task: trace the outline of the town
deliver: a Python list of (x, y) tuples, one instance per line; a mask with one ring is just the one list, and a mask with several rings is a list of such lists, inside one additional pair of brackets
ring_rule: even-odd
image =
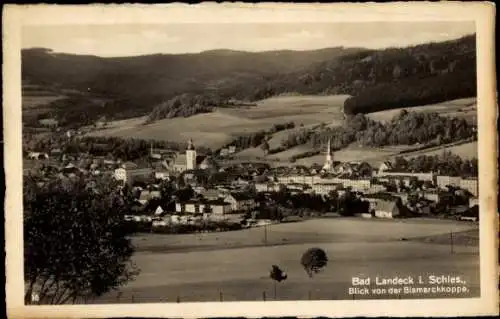
[[(157, 149), (151, 145), (148, 155), (137, 161), (122, 161), (111, 156), (93, 156), (88, 154), (64, 154), (59, 147), (48, 152), (25, 151), (25, 162), (32, 163), (24, 171), (25, 176), (36, 177), (39, 184), (52, 178), (71, 179), (85, 178), (88, 182), (107, 181), (127, 190), (131, 197), (130, 212), (124, 218), (139, 231), (167, 233), (183, 233), (201, 231), (232, 230), (283, 222), (297, 221), (320, 216), (353, 216), (384, 219), (421, 217), (448, 218), (478, 222), (478, 191), (477, 168), (469, 168), (463, 176), (444, 175), (439, 172), (413, 172), (406, 159), (398, 157), (393, 161), (385, 161), (375, 168), (364, 162), (339, 162), (335, 160), (329, 140), (325, 148), (323, 165), (301, 166), (279, 166), (274, 163), (228, 160), (228, 155), (237, 151), (234, 146), (220, 150), (218, 154), (199, 154), (193, 140), (188, 140), (185, 150)], [(81, 136), (69, 130), (62, 139), (73, 142)], [(442, 153), (444, 157), (453, 155)]]

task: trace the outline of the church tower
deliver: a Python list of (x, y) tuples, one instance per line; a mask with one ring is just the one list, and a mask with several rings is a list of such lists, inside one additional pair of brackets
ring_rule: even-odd
[(193, 143), (191, 138), (188, 142), (188, 145), (186, 151), (186, 168), (187, 170), (191, 170), (196, 169), (196, 151), (193, 144)]
[(328, 141), (326, 154), (325, 163), (323, 167), (324, 170), (328, 171), (332, 169), (333, 167), (333, 158), (331, 154), (331, 145), (330, 138)]

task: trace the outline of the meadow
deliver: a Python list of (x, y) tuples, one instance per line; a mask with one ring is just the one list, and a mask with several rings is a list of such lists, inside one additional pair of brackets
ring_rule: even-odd
[[(448, 274), (463, 276), (471, 293), (467, 297), (479, 294), (479, 248), (476, 242), (463, 245), (457, 240), (451, 252), (450, 244), (444, 240), (435, 242), (421, 239), (441, 236), (454, 232), (456, 239), (464, 232), (477, 237), (478, 225), (472, 223), (441, 220), (365, 220), (352, 218), (309, 219), (302, 222), (282, 224), (231, 232), (182, 235), (156, 235), (150, 234), (134, 237), (133, 241), (137, 248), (133, 260), (141, 269), (139, 276), (117, 292), (110, 293), (95, 302), (101, 303), (116, 302), (160, 302), (219, 301), (221, 297), (225, 301), (254, 301), (274, 299), (274, 283), (269, 277), (271, 265), (276, 264), (289, 275), (286, 281), (276, 285), (276, 300), (336, 299), (354, 299), (347, 292), (353, 276), (420, 276)], [(319, 247), (325, 250), (330, 261), (323, 271), (309, 278), (300, 264), (301, 254), (310, 247)], [(387, 298), (387, 295), (371, 296), (357, 295), (355, 299), (370, 298)], [(392, 298), (423, 297), (433, 296), (392, 296)]]
[(196, 115), (185, 118), (164, 119), (150, 124), (144, 124), (145, 118), (139, 118), (123, 121), (109, 122), (107, 128), (93, 131), (88, 135), (99, 136), (113, 136), (129, 138), (154, 139), (178, 142), (184, 142), (191, 137), (196, 144), (212, 148), (219, 148), (230, 142), (237, 136), (269, 129), (274, 125), (294, 122), (298, 127), (300, 124), (309, 125), (326, 121), (330, 124), (336, 121), (340, 124), (343, 118), (341, 111), (343, 103), (347, 96), (279, 96), (260, 101), (255, 106), (232, 108), (217, 108), (214, 112)]
[(373, 120), (384, 122), (389, 121), (395, 116), (398, 115), (400, 111), (404, 109), (415, 112), (435, 112), (442, 116), (450, 116), (464, 118), (470, 121), (474, 120), (477, 108), (476, 105), (476, 98), (464, 98), (460, 99), (452, 100), (440, 103), (413, 107), (409, 108), (399, 108), (370, 113), (366, 115)]
[(405, 155), (405, 157), (413, 157), (421, 155), (431, 156), (440, 155), (445, 151), (448, 151), (459, 156), (464, 159), (478, 158), (478, 148), (477, 141), (472, 142), (441, 148), (435, 148), (428, 150), (424, 150), (410, 153)]

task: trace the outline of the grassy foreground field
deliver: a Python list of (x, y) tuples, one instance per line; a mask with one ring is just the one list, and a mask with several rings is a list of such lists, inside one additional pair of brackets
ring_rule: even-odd
[[(479, 249), (477, 244), (462, 245), (457, 241), (451, 253), (450, 244), (445, 241), (421, 240), (425, 236), (436, 237), (453, 232), (459, 234), (466, 231), (472, 237), (477, 231), (477, 224), (438, 220), (363, 220), (352, 218), (332, 218), (328, 219), (315, 219), (302, 222), (270, 226), (266, 228), (256, 228), (232, 232), (185, 235), (141, 235), (133, 239), (138, 249), (133, 259), (141, 269), (140, 275), (117, 293), (111, 293), (96, 301), (100, 303), (114, 302), (176, 302), (179, 297), (180, 302), (199, 301), (219, 301), (221, 297), (225, 301), (262, 301), (264, 292), (268, 301), (274, 299), (273, 281), (268, 277), (271, 265), (277, 264), (288, 273), (288, 280), (277, 285), (277, 300), (321, 299), (354, 299), (347, 292), (353, 276), (382, 277), (400, 276), (459, 275), (466, 281), (467, 293), (448, 295), (452, 297), (464, 297), (477, 296), (479, 292)], [(329, 263), (325, 269), (312, 278), (308, 277), (300, 264), (302, 252), (311, 247), (319, 247), (325, 250), (329, 258)], [(355, 299), (378, 298), (413, 298), (440, 297), (436, 295), (355, 295)], [(263, 242), (267, 232), (267, 245)]]

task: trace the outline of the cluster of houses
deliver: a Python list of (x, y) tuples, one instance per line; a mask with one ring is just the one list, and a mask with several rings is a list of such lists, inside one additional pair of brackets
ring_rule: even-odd
[[(132, 186), (140, 181), (157, 185), (160, 180), (182, 179), (186, 185), (190, 185), (196, 193), (195, 199), (175, 203), (175, 211), (167, 212), (161, 206), (156, 209), (157, 216), (166, 216), (176, 222), (191, 222), (195, 219), (212, 218), (217, 219), (232, 218), (240, 214), (258, 209), (254, 198), (256, 193), (271, 193), (287, 190), (292, 194), (309, 193), (326, 197), (334, 193), (338, 196), (342, 196), (347, 192), (353, 192), (360, 198), (369, 203), (369, 213), (366, 217), (392, 218), (401, 214), (402, 207), (408, 207), (410, 195), (422, 200), (409, 210), (426, 213), (433, 204), (438, 204), (451, 193), (461, 192), (470, 197), (469, 206), (476, 206), (478, 202), (478, 178), (447, 176), (432, 173), (395, 172), (392, 168), (390, 162), (382, 163), (377, 169), (364, 162), (335, 162), (328, 148), (324, 165), (285, 167), (272, 168), (268, 165), (252, 163), (233, 165), (221, 165), (212, 157), (197, 154), (193, 143), (190, 139), (185, 153), (166, 151), (151, 152), (149, 160), (142, 163), (124, 162), (103, 158), (81, 159), (77, 162), (66, 157), (67, 164), (59, 169), (60, 174), (75, 176), (82, 174), (102, 175), (107, 174), (117, 180)], [(138, 202), (143, 205), (160, 196), (158, 191), (142, 190)], [(34, 159), (49, 158), (48, 154), (30, 152), (27, 158)]]

